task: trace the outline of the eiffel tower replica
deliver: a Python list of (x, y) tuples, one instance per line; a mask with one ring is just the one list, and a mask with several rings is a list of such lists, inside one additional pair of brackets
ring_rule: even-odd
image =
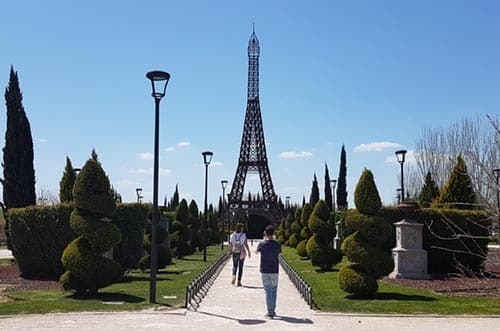
[[(259, 215), (269, 220), (269, 223), (276, 225), (281, 221), (282, 214), (277, 202), (277, 197), (275, 193), (269, 169), (264, 136), (259, 99), (259, 55), (260, 51), (259, 42), (254, 30), (249, 40), (248, 51), (249, 62), (248, 77), (248, 95), (246, 112), (241, 143), (238, 165), (230, 193), (228, 198), (231, 223), (234, 224), (234, 220), (243, 220), (247, 218), (251, 215)], [(244, 200), (244, 189), (246, 178), (248, 173), (259, 173), (262, 192), (259, 199), (252, 199)]]

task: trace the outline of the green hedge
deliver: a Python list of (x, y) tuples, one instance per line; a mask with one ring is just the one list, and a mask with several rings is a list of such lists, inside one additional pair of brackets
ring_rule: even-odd
[(62, 204), (55, 206), (33, 206), (25, 208), (21, 208), (9, 209), (6, 214), (6, 218), (9, 225), (9, 234), (14, 256), (18, 264), (20, 270), (23, 277), (30, 277), (57, 279), (64, 271), (61, 261), (62, 252), (66, 247), (76, 236), (70, 228), (69, 216), (74, 208), (67, 204)]
[(146, 224), (148, 215), (151, 209), (151, 205), (145, 204), (132, 203), (130, 204), (119, 204), (112, 223), (120, 229), (122, 235), (120, 243), (114, 247), (114, 260), (121, 264), (124, 269), (128, 269), (137, 268), (139, 260), (143, 257), (144, 253), (143, 243), (144, 237), (144, 231)]
[[(403, 211), (396, 208), (382, 208), (382, 215), (387, 222), (394, 223), (406, 218), (412, 219), (425, 224), (423, 231), (423, 246), (428, 252), (428, 272), (434, 274), (459, 272), (464, 268), (474, 272), (483, 271), (487, 252), (488, 236), (488, 228), (491, 222), (485, 211), (469, 210), (443, 209), (424, 208), (413, 212)], [(460, 234), (460, 238), (455, 237), (453, 232)]]
[[(69, 203), (53, 206), (35, 206), (24, 208), (9, 209), (5, 214), (9, 227), (10, 239), (12, 244), (13, 252), (23, 277), (57, 279), (64, 271), (61, 261), (62, 254), (67, 245), (76, 238), (76, 234), (71, 230), (69, 217), (74, 208)], [(147, 213), (150, 207), (145, 204), (119, 204), (113, 222), (120, 230), (122, 234), (122, 241), (114, 249), (114, 259), (122, 265), (124, 269), (136, 267), (138, 260), (143, 256), (143, 236)]]

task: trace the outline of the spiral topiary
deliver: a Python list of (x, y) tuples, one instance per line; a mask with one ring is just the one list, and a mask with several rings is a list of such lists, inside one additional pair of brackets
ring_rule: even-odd
[[(193, 250), (191, 246), (191, 241), (193, 234), (189, 226), (189, 210), (187, 202), (185, 199), (182, 199), (179, 205), (176, 210), (175, 219), (172, 223), (171, 230), (173, 234), (172, 237), (174, 238), (176, 245), (174, 255), (180, 258), (193, 253)], [(203, 245), (200, 243), (201, 247)], [(208, 238), (208, 232), (207, 235)]]
[[(172, 263), (172, 255), (170, 250), (166, 244), (166, 240), (168, 239), (169, 235), (165, 227), (159, 224), (157, 226), (157, 271), (164, 268)], [(140, 259), (138, 263), (139, 268), (143, 271), (150, 269), (151, 263), (151, 256), (152, 224), (150, 220), (148, 220), (145, 233), (143, 245), (144, 250), (146, 250), (148, 254), (147, 254)]]
[(340, 288), (345, 291), (361, 298), (371, 298), (378, 290), (377, 280), (391, 272), (395, 268), (390, 252), (392, 244), (392, 227), (381, 217), (376, 215), (379, 211), (381, 204), (378, 192), (371, 172), (365, 168), (355, 190), (355, 204), (358, 212), (349, 212), (346, 220), (348, 227), (355, 231), (343, 241), (341, 248), (343, 252), (347, 257), (350, 263), (339, 271), (338, 279)]
[(67, 246), (63, 253), (61, 260), (66, 271), (60, 278), (60, 282), (65, 289), (74, 291), (80, 294), (95, 294), (99, 289), (107, 286), (120, 279), (123, 272), (120, 264), (103, 256), (103, 254), (113, 248), (121, 239), (120, 230), (110, 222), (117, 207), (111, 193), (109, 180), (96, 158), (91, 158), (86, 163), (77, 177), (73, 190), (74, 204), (75, 208), (70, 217), (70, 225), (73, 231), (79, 236)]
[(333, 249), (330, 245), (331, 242), (336, 233), (335, 228), (328, 222), (329, 214), (329, 209), (324, 201), (325, 200), (319, 200), (316, 204), (309, 218), (308, 225), (313, 234), (314, 235), (307, 240), (306, 249), (307, 256), (311, 257), (311, 261), (312, 265), (320, 267), (323, 270), (327, 270), (340, 261), (342, 257), (340, 251)]

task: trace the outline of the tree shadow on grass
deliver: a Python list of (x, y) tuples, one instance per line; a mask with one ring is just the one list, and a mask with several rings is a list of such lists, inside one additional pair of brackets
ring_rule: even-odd
[(382, 292), (382, 293), (378, 292), (371, 298), (362, 297), (351, 294), (344, 297), (348, 299), (359, 300), (387, 300), (410, 301), (421, 301), (428, 302), (435, 301), (438, 299), (431, 297), (419, 295), (409, 295), (398, 293), (386, 293)]
[(70, 298), (80, 300), (100, 300), (104, 302), (113, 302), (122, 303), (120, 302), (129, 303), (137, 303), (144, 302), (146, 299), (136, 296), (122, 293), (100, 292), (95, 295), (89, 295), (73, 294), (68, 297)]
[[(148, 273), (143, 276), (129, 275), (123, 278), (120, 282), (121, 283), (128, 283), (136, 281), (150, 281), (150, 277)], [(171, 278), (157, 278), (157, 281), (167, 281), (172, 280)]]
[(319, 269), (315, 269), (315, 272), (318, 273), (324, 273), (337, 272), (340, 270), (338, 269), (325, 269), (327, 270)]

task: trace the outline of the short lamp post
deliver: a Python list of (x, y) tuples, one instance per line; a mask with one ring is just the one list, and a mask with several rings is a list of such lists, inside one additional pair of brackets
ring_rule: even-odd
[(209, 151), (206, 151), (202, 153), (202, 154), (205, 166), (205, 190), (204, 211), (203, 237), (203, 261), (206, 262), (207, 260), (207, 251), (206, 247), (208, 243), (207, 232), (208, 215), (207, 212), (208, 207), (207, 203), (208, 185), (208, 167), (211, 161), (213, 154), (213, 153)]
[(406, 150), (399, 150), (395, 152), (397, 158), (397, 162), (400, 164), (401, 170), (401, 202), (404, 202), (405, 199), (404, 182), (403, 166), (405, 161), (405, 156), (407, 152)]
[[(222, 211), (221, 216), (222, 214), (221, 230), (222, 234), (221, 235), (221, 250), (225, 249), (224, 248), (224, 237), (225, 237), (224, 233), (225, 229), (224, 225), (225, 219), (225, 211), (226, 213), (225, 206), (225, 190), (227, 186), (228, 182), (227, 180), (221, 180), (222, 192), (223, 190), (222, 197)], [(228, 225), (228, 232), (230, 232), (229, 226), (229, 222)]]
[(159, 162), (159, 112), (161, 99), (165, 96), (167, 85), (170, 79), (170, 74), (163, 71), (151, 71), (146, 74), (146, 77), (151, 81), (152, 89), (152, 94), (151, 94), (155, 101), (155, 121), (154, 144), (154, 157), (153, 180), (153, 205), (152, 214), (151, 237), (151, 254), (150, 277), (150, 303), (156, 303), (156, 284), (157, 262), (158, 255), (157, 238), (158, 237), (157, 228), (159, 220), (158, 201), (158, 184)]
[(290, 209), (290, 201), (291, 197), (290, 196), (286, 196), (285, 199), (286, 202), (285, 205), (286, 212), (288, 213)]
[(397, 194), (396, 197), (397, 195), (397, 204), (399, 205), (401, 202), (401, 188), (397, 188), (396, 190)]
[(342, 240), (340, 236), (340, 222), (336, 222), (336, 208), (335, 189), (336, 191), (337, 180), (333, 179), (335, 180), (330, 180), (330, 182), (332, 189), (332, 209), (334, 217), (334, 223), (336, 231), (336, 235), (334, 239), (333, 240), (333, 245), (334, 249), (340, 249), (341, 242)]
[(137, 203), (141, 203), (143, 198), (142, 192), (142, 188), (136, 188), (137, 202)]

